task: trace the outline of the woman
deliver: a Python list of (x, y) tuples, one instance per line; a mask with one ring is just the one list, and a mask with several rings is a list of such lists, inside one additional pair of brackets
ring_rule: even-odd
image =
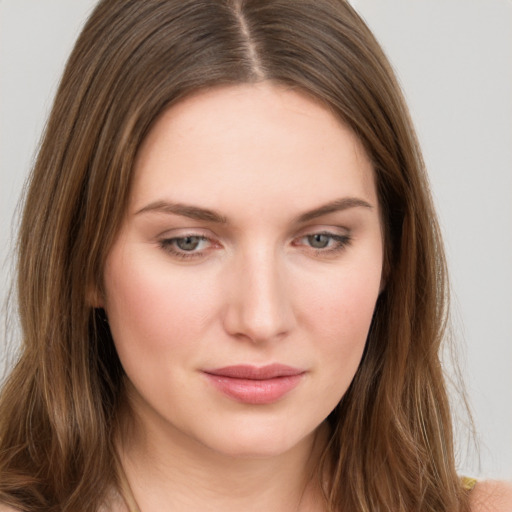
[(443, 253), (420, 154), (400, 92), (387, 61), (368, 29), (349, 5), (339, 1), (108, 1), (100, 2), (82, 32), (66, 68), (27, 193), (19, 241), (18, 296), (23, 334), (22, 356), (5, 385), (0, 403), (0, 498), (7, 510), (52, 511), (142, 510), (429, 511), (507, 510), (511, 503), (503, 485), (478, 483), (474, 490), (456, 474), (449, 409), (438, 357), (446, 313), (446, 289)]

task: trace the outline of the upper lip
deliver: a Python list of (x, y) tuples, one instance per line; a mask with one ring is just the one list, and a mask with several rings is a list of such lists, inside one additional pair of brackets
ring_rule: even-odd
[(205, 373), (212, 375), (233, 378), (253, 380), (263, 380), (303, 374), (305, 371), (301, 369), (281, 364), (272, 364), (260, 367), (243, 364), (223, 367), (210, 370), (205, 370)]

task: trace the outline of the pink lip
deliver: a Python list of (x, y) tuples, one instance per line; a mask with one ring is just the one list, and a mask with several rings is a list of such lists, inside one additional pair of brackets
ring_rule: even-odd
[(252, 404), (269, 404), (277, 401), (298, 385), (305, 374), (304, 370), (280, 364), (273, 364), (262, 367), (257, 367), (249, 365), (241, 365), (231, 366), (203, 371), (207, 378), (216, 388), (229, 397), (243, 403)]

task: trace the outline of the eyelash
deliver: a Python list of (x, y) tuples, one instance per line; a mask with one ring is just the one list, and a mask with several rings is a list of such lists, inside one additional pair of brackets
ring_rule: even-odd
[(199, 242), (210, 241), (210, 239), (204, 236), (200, 235), (193, 234), (189, 234), (181, 237), (175, 237), (161, 240), (159, 244), (161, 248), (172, 255), (184, 260), (203, 256), (204, 252), (203, 251), (197, 252), (190, 251), (186, 251), (182, 249), (177, 249), (176, 246), (177, 242), (185, 239), (190, 238), (198, 239)]
[[(198, 239), (198, 243), (212, 241), (208, 237), (194, 234), (189, 234), (185, 236), (163, 239), (159, 241), (159, 245), (163, 250), (180, 259), (186, 260), (187, 259), (204, 257), (204, 250), (196, 252), (192, 251), (187, 251), (175, 247), (177, 243), (188, 238)], [(317, 236), (324, 236), (329, 238), (329, 242), (334, 242), (334, 247), (320, 248), (316, 248), (309, 246), (316, 256), (320, 256), (333, 255), (342, 251), (351, 244), (352, 238), (348, 235), (340, 235), (324, 231), (304, 235), (295, 239), (294, 241), (307, 239)]]
[(351, 244), (352, 238), (348, 235), (340, 235), (325, 231), (316, 232), (302, 236), (295, 240), (299, 240), (308, 239), (317, 236), (324, 236), (329, 238), (329, 242), (334, 242), (334, 246), (326, 248), (317, 248), (311, 247), (311, 248), (317, 256), (330, 255), (338, 253), (345, 249)]

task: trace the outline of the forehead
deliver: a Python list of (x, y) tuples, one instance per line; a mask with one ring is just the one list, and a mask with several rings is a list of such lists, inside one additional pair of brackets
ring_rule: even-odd
[(136, 160), (131, 204), (134, 209), (141, 208), (148, 202), (168, 198), (185, 202), (200, 203), (204, 206), (214, 208), (247, 207), (254, 200), (260, 200), (260, 206), (282, 202), (285, 197), (289, 206), (306, 207), (331, 200), (336, 196), (357, 195), (376, 202), (373, 169), (360, 141), (327, 107), (304, 93), (266, 82), (215, 88), (200, 92), (171, 107), (161, 115), (143, 143)]

